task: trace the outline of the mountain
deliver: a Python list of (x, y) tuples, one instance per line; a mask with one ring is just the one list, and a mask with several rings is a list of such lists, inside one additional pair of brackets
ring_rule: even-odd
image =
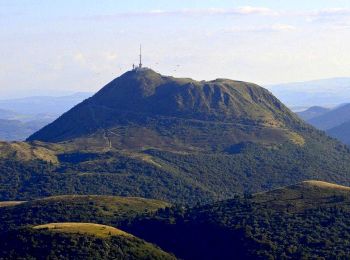
[(318, 106), (313, 106), (307, 109), (296, 113), (299, 117), (306, 121), (308, 121), (314, 118), (321, 116), (326, 113), (330, 111), (332, 109)]
[(332, 107), (343, 103), (348, 103), (350, 99), (350, 78), (329, 78), (331, 79), (326, 79), (310, 81), (281, 84), (271, 85), (266, 87), (283, 102), (289, 107), (303, 106), (310, 107), (311, 104), (315, 104), (318, 106)]
[(342, 124), (327, 130), (327, 133), (331, 136), (338, 139), (339, 140), (348, 145), (350, 144), (350, 120)]
[[(118, 147), (137, 145), (139, 147), (149, 146), (154, 147), (180, 147), (192, 145), (195, 150), (208, 145), (217, 146), (224, 145), (228, 142), (245, 141), (253, 141), (257, 139), (254, 135), (259, 135), (260, 141), (272, 142), (276, 139), (291, 139), (292, 132), (285, 128), (297, 127), (302, 124), (291, 112), (266, 90), (254, 84), (223, 79), (219, 79), (208, 82), (200, 82), (189, 79), (178, 79), (163, 76), (149, 69), (144, 69), (140, 71), (129, 71), (108, 84), (92, 97), (81, 103), (41, 130), (29, 137), (29, 141), (37, 140), (49, 142), (65, 141), (83, 137), (88, 137), (94, 134), (94, 138), (102, 141), (107, 138), (111, 141), (111, 145)], [(217, 135), (212, 130), (210, 135), (202, 130), (208, 128), (219, 128)], [(245, 131), (246, 126), (250, 127), (251, 134), (247, 135)], [(129, 131), (133, 140), (122, 132)], [(186, 132), (189, 128), (195, 129), (196, 133)], [(201, 136), (194, 141), (193, 134)], [(275, 136), (270, 135), (272, 130)], [(102, 129), (106, 131), (98, 131)]]
[(238, 194), (259, 192), (309, 179), (320, 179), (350, 186), (350, 154), (347, 147), (303, 122), (268, 91), (254, 84), (224, 79), (209, 81), (197, 81), (163, 76), (149, 69), (128, 72), (108, 84), (92, 97), (82, 102), (30, 137), (27, 142), (0, 143), (0, 200), (25, 200), (63, 194), (136, 196), (163, 200), (186, 205), (205, 203), (231, 198)]
[(20, 141), (24, 140), (34, 133), (49, 123), (56, 119), (59, 115), (72, 107), (91, 95), (90, 93), (77, 93), (69, 96), (57, 97), (47, 97), (43, 96), (22, 98), (20, 99), (0, 100), (0, 140), (11, 141)]
[(350, 140), (349, 136), (350, 132), (350, 104), (342, 104), (332, 109), (328, 109), (320, 107), (313, 107), (305, 111), (297, 113), (299, 116), (315, 127), (319, 129), (324, 130), (331, 136), (341, 141), (346, 144), (350, 144)]
[[(13, 99), (0, 100), (0, 109), (10, 110), (18, 114), (22, 115), (23, 120), (31, 120), (36, 119), (35, 116), (41, 115), (41, 119), (44, 116), (51, 117), (49, 118), (54, 119), (61, 114), (72, 107), (92, 95), (88, 92), (81, 92), (66, 96), (55, 97), (51, 96), (36, 96), (23, 98)], [(7, 119), (5, 118), (0, 116), (0, 118)]]
[(0, 109), (0, 119), (5, 119), (7, 120), (15, 118), (18, 115), (13, 111), (2, 109)]
[(318, 128), (322, 130), (327, 130), (333, 128), (342, 124), (348, 121), (350, 121), (350, 104), (344, 104), (329, 111), (317, 117), (311, 118), (313, 119), (308, 120), (309, 123)]
[(44, 126), (51, 122), (46, 120), (23, 122), (19, 120), (14, 120), (0, 119), (0, 140), (7, 141), (19, 141), (24, 140), (29, 136), (40, 129)]
[(212, 204), (190, 208), (173, 208), (162, 210), (151, 216), (142, 216), (123, 228), (131, 233), (158, 245), (182, 259), (315, 259), (320, 258), (331, 259), (339, 257), (346, 259), (350, 257), (348, 249), (350, 245), (350, 233), (347, 228), (350, 224), (349, 218), (350, 214), (350, 188), (319, 181), (306, 181), (301, 183), (254, 195), (243, 198), (237, 197), (230, 200), (220, 201)]

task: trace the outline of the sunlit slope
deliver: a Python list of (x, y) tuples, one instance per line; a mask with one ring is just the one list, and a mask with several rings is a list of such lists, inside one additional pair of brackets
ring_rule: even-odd
[(7, 202), (1, 202), (8, 205), (15, 204), (10, 207), (0, 207), (0, 228), (5, 229), (28, 224), (33, 225), (44, 224), (54, 222), (89, 222), (109, 224), (117, 226), (122, 222), (131, 220), (138, 215), (151, 213), (171, 205), (161, 201), (141, 198), (129, 197), (103, 196), (57, 196), (25, 202), (18, 204)]
[(175, 257), (163, 251), (159, 248), (149, 243), (123, 231), (109, 226), (91, 223), (52, 223), (43, 225), (13, 230), (3, 233), (0, 239), (0, 258), (5, 259), (88, 259), (163, 259), (175, 259)]

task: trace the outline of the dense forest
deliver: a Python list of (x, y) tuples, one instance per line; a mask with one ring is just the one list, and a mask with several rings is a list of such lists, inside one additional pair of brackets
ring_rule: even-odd
[[(349, 155), (348, 149), (343, 145), (336, 143), (331, 148), (328, 143), (324, 144), (310, 140), (302, 147), (286, 143), (282, 145), (266, 146), (250, 143), (237, 145), (227, 152), (207, 153), (180, 153), (155, 149), (148, 149), (142, 152), (126, 154), (122, 152), (114, 151), (102, 153), (83, 152), (67, 153), (58, 156), (59, 163), (51, 163), (40, 160), (22, 161), (14, 159), (0, 160), (0, 200), (25, 200), (55, 195), (74, 194), (92, 194), (134, 196), (158, 199), (186, 205), (194, 205), (198, 203), (206, 203), (231, 198), (236, 194), (253, 193), (291, 184), (310, 179), (316, 179), (349, 185), (349, 178), (350, 160), (345, 160)], [(334, 149), (331, 154), (328, 149)]]
[[(350, 233), (348, 228), (350, 224), (350, 212), (349, 207), (334, 205), (325, 207), (310, 209), (300, 212), (288, 212), (288, 210), (280, 211), (270, 208), (268, 204), (263, 207), (249, 199), (238, 199), (217, 203), (207, 206), (188, 209), (176, 208), (161, 210), (155, 215), (148, 218), (141, 217), (125, 229), (140, 237), (157, 244), (169, 252), (175, 253), (178, 257), (186, 259), (312, 259), (346, 259), (350, 257)], [(345, 200), (341, 196), (334, 199), (341, 201)]]
[[(13, 252), (16, 242), (25, 245), (24, 249), (32, 250), (28, 241), (36, 242), (43, 238), (48, 239), (49, 245), (43, 245), (45, 249), (53, 252), (56, 257), (62, 248), (60, 242), (63, 238), (55, 233), (49, 233), (44, 229), (40, 232), (32, 230), (32, 226), (54, 222), (86, 222), (99, 223), (113, 226), (154, 244), (181, 259), (230, 259), (234, 258), (245, 259), (346, 259), (350, 257), (350, 233), (347, 227), (350, 225), (350, 188), (317, 181), (309, 181), (264, 193), (237, 195), (233, 199), (197, 206), (170, 205), (164, 202), (137, 198), (126, 198), (99, 196), (61, 196), (21, 203), (17, 205), (0, 207), (0, 227), (1, 237), (6, 240), (6, 253)], [(72, 243), (85, 245), (92, 238), (83, 238), (80, 234), (69, 237), (69, 242), (64, 242), (66, 246)], [(106, 242), (114, 253), (111, 243), (116, 243), (118, 248), (121, 242), (116, 238)], [(103, 259), (102, 252), (106, 249), (102, 246), (97, 249), (95, 256)], [(28, 251), (18, 251), (24, 254)], [(31, 250), (28, 256), (34, 253)]]

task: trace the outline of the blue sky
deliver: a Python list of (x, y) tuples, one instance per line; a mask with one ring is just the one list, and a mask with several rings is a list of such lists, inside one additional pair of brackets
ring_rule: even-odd
[(261, 84), (298, 81), (334, 77), (350, 77), (350, 1), (338, 0), (277, 1), (279, 0), (243, 1), (226, 0), (222, 1), (205, 0), (195, 1), (131, 0), (127, 1), (97, 0), (46, 1), (42, 0), (0, 0), (0, 98), (16, 97), (41, 94), (56, 95), (81, 91), (96, 91), (106, 83), (132, 67), (132, 63), (137, 62), (138, 43), (143, 43), (145, 65), (167, 75), (181, 76), (207, 80), (222, 77), (255, 82)]

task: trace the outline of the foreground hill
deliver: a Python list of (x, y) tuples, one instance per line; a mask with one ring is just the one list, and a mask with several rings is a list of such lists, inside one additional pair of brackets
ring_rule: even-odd
[(141, 198), (129, 197), (101, 196), (84, 195), (78, 196), (77, 195), (71, 196), (67, 195), (65, 196), (57, 196), (25, 202), (4, 202), (0, 203), (0, 230), (5, 230), (15, 228), (24, 225), (37, 225), (55, 222), (87, 222), (102, 223), (117, 226), (121, 223), (133, 219), (138, 215), (147, 214), (171, 205), (161, 201)]
[[(137, 238), (141, 238), (156, 245), (182, 259), (316, 259), (320, 258), (331, 259), (348, 259), (350, 255), (348, 249), (350, 245), (350, 233), (348, 228), (350, 224), (350, 188), (320, 181), (305, 181), (297, 184), (269, 191), (217, 202), (202, 206), (188, 207), (179, 206), (171, 207), (163, 202), (138, 198), (129, 198), (98, 196), (59, 196), (27, 202), (8, 203), (0, 208), (0, 248), (3, 256), (9, 255), (20, 256), (33, 256), (38, 249), (45, 253), (50, 252), (54, 255), (58, 255), (65, 245), (64, 256), (91, 254), (97, 259), (111, 258), (116, 251), (134, 259), (136, 252), (143, 252), (140, 259), (158, 259), (159, 255), (171, 257), (153, 246)], [(91, 223), (98, 223), (112, 226), (95, 225)], [(145, 254), (151, 256), (147, 258), (142, 258)]]
[(175, 257), (171, 256), (155, 246), (113, 227), (89, 223), (51, 223), (49, 224), (5, 232), (0, 238), (0, 258), (5, 259), (150, 259), (175, 259)]
[(348, 259), (350, 255), (348, 250), (350, 245), (350, 233), (348, 228), (350, 224), (350, 188), (318, 181), (307, 181), (299, 184), (243, 198), (237, 198), (203, 206), (188, 209), (180, 208), (175, 208), (163, 210), (148, 218), (142, 217), (123, 228), (136, 235), (157, 244), (168, 251), (183, 259), (321, 259)]

